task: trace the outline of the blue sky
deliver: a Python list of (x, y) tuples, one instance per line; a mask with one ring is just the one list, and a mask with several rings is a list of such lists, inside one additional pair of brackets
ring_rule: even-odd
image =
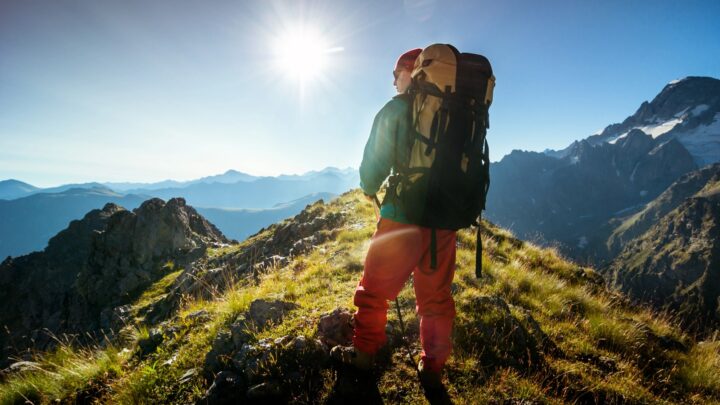
[[(258, 1), (70, 1), (2, 0), (0, 4), (0, 179), (15, 178), (40, 186), (92, 181), (152, 181), (196, 178), (233, 169), (260, 175), (297, 173), (329, 166), (358, 167), (374, 114), (394, 94), (391, 72), (396, 57), (405, 50), (438, 42), (452, 43), (462, 51), (482, 53), (492, 61), (497, 79), (489, 136), (493, 162), (515, 149), (534, 150), (561, 148), (633, 113), (642, 101), (651, 99), (671, 80), (691, 75), (720, 77), (720, 2), (716, 1), (435, 1), (431, 0), (292, 2)], [(303, 84), (289, 74), (294, 64), (277, 54), (278, 37), (297, 26), (320, 33), (328, 49), (326, 66)]]

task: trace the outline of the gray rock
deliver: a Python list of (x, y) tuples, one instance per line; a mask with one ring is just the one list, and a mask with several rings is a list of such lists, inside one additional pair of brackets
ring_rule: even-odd
[(231, 333), (227, 331), (220, 331), (213, 341), (211, 349), (206, 356), (204, 364), (204, 371), (206, 376), (212, 375), (222, 369), (231, 355), (234, 349)]
[(102, 329), (111, 330), (118, 330), (128, 324), (131, 316), (131, 305), (124, 305), (116, 307), (104, 309), (100, 314), (100, 325)]
[(320, 317), (318, 328), (318, 333), (323, 344), (329, 347), (333, 347), (337, 345), (347, 345), (351, 343), (353, 332), (353, 323), (352, 325), (353, 314), (348, 310), (343, 308), (339, 308)]
[[(128, 322), (129, 308), (125, 307), (136, 294), (164, 276), (163, 264), (169, 260), (181, 263), (193, 262), (204, 246), (211, 242), (226, 243), (226, 238), (182, 199), (171, 199), (167, 203), (156, 198), (145, 202), (132, 212), (110, 203), (101, 210), (93, 210), (80, 220), (72, 221), (67, 228), (51, 238), (45, 250), (4, 262), (0, 267), (0, 291), (8, 292), (0, 302), (0, 325), (6, 325), (12, 334), (0, 335), (0, 365), (4, 364), (10, 341), (16, 350), (32, 347), (43, 350), (51, 348), (55, 343), (49, 335), (72, 334), (89, 341), (103, 330), (108, 336), (116, 332)], [(29, 339), (33, 330), (46, 328), (51, 331), (33, 342)]]
[(266, 262), (268, 266), (271, 266), (282, 267), (288, 264), (288, 258), (283, 256), (277, 255), (273, 255)]
[(273, 380), (271, 380), (255, 385), (249, 388), (247, 392), (247, 398), (255, 400), (265, 400), (273, 398), (277, 398), (282, 395), (282, 391), (281, 387), (279, 383)]
[(286, 302), (278, 300), (271, 301), (259, 299), (252, 302), (248, 312), (248, 316), (254, 323), (260, 327), (264, 327), (269, 323), (276, 324), (280, 322), (286, 313), (293, 309), (297, 308), (296, 304), (290, 302)]
[(301, 335), (299, 335), (292, 340), (291, 345), (292, 348), (297, 351), (302, 351), (306, 349), (308, 345), (308, 342), (305, 336)]
[(234, 369), (239, 370), (243, 370), (245, 366), (245, 362), (249, 355), (256, 351), (256, 347), (248, 344), (244, 344), (241, 348), (240, 347), (232, 358), (232, 365)]
[(248, 324), (244, 315), (239, 315), (230, 327), (230, 329), (232, 336), (232, 341), (236, 349), (241, 348), (245, 343), (249, 342), (252, 338), (252, 333), (248, 328)]

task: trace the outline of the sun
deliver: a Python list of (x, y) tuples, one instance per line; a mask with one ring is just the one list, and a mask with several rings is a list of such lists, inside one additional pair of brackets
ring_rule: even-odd
[(298, 81), (303, 84), (322, 78), (327, 72), (331, 59), (331, 53), (342, 51), (342, 47), (331, 47), (330, 43), (318, 29), (310, 26), (299, 26), (284, 31), (274, 39), (273, 49), (275, 56), (275, 68), (283, 74), (286, 78)]

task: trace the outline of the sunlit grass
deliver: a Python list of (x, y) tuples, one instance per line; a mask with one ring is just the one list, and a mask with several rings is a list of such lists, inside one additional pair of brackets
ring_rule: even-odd
[(694, 346), (688, 354), (678, 373), (677, 377), (684, 386), (690, 389), (707, 391), (716, 394), (720, 394), (720, 341), (713, 340), (700, 343)]
[[(38, 353), (33, 361), (37, 366), (12, 375), (0, 385), (0, 404), (5, 405), (21, 403), (49, 403), (59, 399), (67, 400), (82, 395), (82, 390), (100, 389), (107, 381), (122, 373), (122, 367), (129, 356), (129, 351), (120, 351), (116, 346), (76, 348), (66, 344), (61, 344), (54, 351), (43, 354)], [(91, 391), (86, 395), (94, 395)]]

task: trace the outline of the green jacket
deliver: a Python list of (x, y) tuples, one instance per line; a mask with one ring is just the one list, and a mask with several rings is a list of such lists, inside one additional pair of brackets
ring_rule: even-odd
[[(361, 180), (360, 185), (364, 193), (368, 195), (373, 195), (377, 193), (385, 179), (390, 175), (396, 160), (406, 162), (409, 158), (409, 148), (401, 147), (397, 149), (397, 145), (408, 145), (407, 137), (409, 133), (407, 116), (409, 112), (409, 105), (404, 98), (396, 96), (391, 100), (379, 111), (374, 120), (370, 135), (364, 150), (363, 158), (359, 171)], [(391, 202), (385, 201), (381, 209), (381, 217), (404, 223), (409, 223), (402, 208)]]

